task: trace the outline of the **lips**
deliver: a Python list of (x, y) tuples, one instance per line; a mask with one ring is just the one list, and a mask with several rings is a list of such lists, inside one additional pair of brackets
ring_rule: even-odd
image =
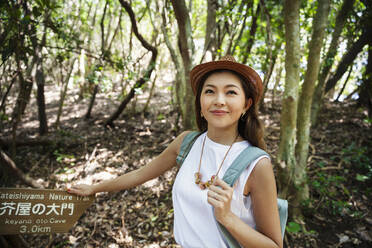
[(209, 112), (213, 113), (211, 114), (218, 115), (223, 115), (229, 113), (227, 111), (221, 110), (214, 110)]

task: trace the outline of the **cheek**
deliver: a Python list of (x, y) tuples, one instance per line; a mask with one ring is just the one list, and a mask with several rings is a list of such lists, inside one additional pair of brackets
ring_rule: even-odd
[(200, 99), (200, 103), (201, 109), (202, 111), (207, 109), (209, 104), (209, 102), (207, 98), (205, 97), (201, 97)]

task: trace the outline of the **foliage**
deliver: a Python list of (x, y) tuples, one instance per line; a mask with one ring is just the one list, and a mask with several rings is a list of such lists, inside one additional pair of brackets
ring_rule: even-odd
[(363, 182), (367, 180), (372, 180), (372, 159), (368, 154), (368, 149), (365, 147), (359, 147), (354, 143), (356, 142), (352, 142), (350, 145), (342, 150), (342, 158), (343, 162), (348, 165), (355, 166), (355, 169), (360, 172), (356, 174), (356, 180), (362, 182)]

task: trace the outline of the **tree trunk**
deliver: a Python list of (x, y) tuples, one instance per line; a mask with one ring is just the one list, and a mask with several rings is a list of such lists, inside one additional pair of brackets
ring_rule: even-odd
[[(170, 40), (167, 29), (166, 12), (166, 7), (164, 6), (162, 11), (161, 14), (162, 18), (162, 22), (161, 29), (163, 34), (164, 40), (168, 49), (174, 65), (176, 70), (175, 81), (174, 93), (175, 95), (176, 108), (181, 116), (186, 116), (186, 114), (183, 108), (182, 107), (186, 105), (183, 102), (183, 98), (180, 96), (185, 94), (185, 91), (182, 86), (186, 86), (183, 70), (183, 66), (181, 61), (180, 60), (176, 50), (173, 47), (170, 41)], [(158, 10), (159, 8), (158, 3), (159, 2), (155, 1), (157, 8)]]
[(313, 97), (311, 113), (311, 121), (314, 126), (316, 123), (318, 112), (322, 104), (324, 92), (324, 86), (337, 53), (340, 37), (342, 31), (348, 16), (352, 9), (355, 0), (344, 0), (341, 8), (338, 14), (337, 14), (335, 26), (334, 30), (332, 34), (332, 38), (331, 43), (325, 58), (323, 62), (323, 67), (318, 77), (318, 83), (315, 90)]
[(244, 47), (246, 47), (246, 50), (245, 50), (242, 62), (244, 64), (246, 64), (252, 48), (254, 43), (255, 35), (255, 34), (257, 30), (257, 20), (259, 16), (260, 12), (260, 1), (257, 6), (256, 12), (254, 16), (252, 18), (252, 22), (249, 34), (249, 38), (248, 38), (246, 43), (245, 43)]
[(265, 96), (267, 89), (268, 83), (271, 77), (276, 61), (277, 56), (277, 52), (276, 52), (281, 44), (278, 41), (274, 49), (274, 55), (273, 52), (272, 45), (273, 47), (272, 40), (273, 42), (272, 35), (271, 24), (270, 22), (271, 18), (270, 14), (265, 5), (264, 1), (260, 1), (264, 14), (265, 12), (266, 24), (266, 34), (267, 32), (266, 38), (267, 54), (263, 68), (264, 68), (265, 74), (263, 81), (263, 91), (262, 98), (261, 98), (259, 106), (260, 106), (260, 110), (264, 112), (265, 110), (264, 102)]
[(344, 88), (345, 89), (351, 74), (353, 70), (353, 66), (350, 66), (350, 67), (347, 77), (344, 82), (343, 86), (340, 91), (336, 99), (335, 100), (337, 103), (339, 100), (339, 99), (343, 93), (344, 92)]
[[(230, 25), (226, 24), (225, 26), (228, 27), (227, 29), (229, 36), (229, 41), (226, 47), (227, 47), (225, 50), (225, 55), (232, 55), (233, 44), (236, 38), (235, 37), (238, 32), (241, 33), (238, 28), (240, 21), (242, 17), (239, 15), (232, 15), (231, 17), (227, 17), (227, 18), (231, 18), (231, 22)], [(239, 7), (237, 11), (237, 13), (242, 13), (243, 11), (243, 9), (246, 4), (247, 0), (244, 0), (240, 2)], [(233, 10), (234, 6), (233, 5), (232, 7), (230, 2), (228, 5), (230, 8), (229, 12), (230, 14)], [(242, 29), (244, 29), (244, 26), (242, 26)], [(236, 16), (235, 17), (235, 18), (232, 17)], [(245, 19), (244, 17), (243, 20)]]
[(184, 75), (186, 86), (186, 93), (184, 97), (185, 101), (185, 114), (183, 118), (184, 129), (192, 129), (196, 127), (195, 118), (194, 102), (194, 98), (192, 90), (190, 83), (189, 74), (191, 70), (194, 52), (194, 46), (192, 36), (191, 23), (186, 4), (184, 0), (171, 0), (171, 1), (175, 14), (178, 25), (179, 32), (178, 37), (179, 48), (182, 58), (184, 70)]
[[(63, 74), (62, 76), (61, 74), (62, 86), (61, 84), (60, 99), (59, 104), (55, 126), (57, 129), (59, 128), (60, 118), (62, 111), (65, 98), (67, 94), (67, 91), (69, 82), (73, 69), (76, 58), (74, 58), (70, 67), (70, 69), (64, 81)], [(62, 74), (62, 68), (60, 73)], [(61, 64), (61, 69), (62, 67), (62, 62)]]
[(366, 29), (360, 37), (352, 46), (343, 57), (341, 61), (338, 66), (336, 71), (332, 78), (331, 78), (326, 82), (325, 91), (326, 94), (329, 91), (333, 88), (334, 88), (338, 81), (343, 75), (346, 71), (348, 67), (352, 64), (357, 55), (362, 51), (364, 46), (371, 40), (372, 36), (372, 30), (370, 29)]
[(310, 127), (311, 123), (310, 119), (311, 105), (316, 80), (319, 72), (320, 60), (320, 54), (328, 21), (327, 22), (330, 6), (330, 0), (319, 0), (316, 14), (313, 23), (313, 31), (311, 40), (309, 46), (309, 52), (308, 56), (307, 69), (299, 100), (298, 108), (297, 132), (296, 156), (298, 159), (298, 163), (295, 169), (295, 177), (296, 195), (294, 199), (295, 205), (299, 205), (304, 200), (309, 198), (309, 188), (306, 179), (307, 178), (306, 173), (308, 151), (310, 140)]
[(2, 98), (0, 106), (0, 112), (3, 112), (4, 115), (6, 111), (6, 105), (5, 103), (9, 94), (9, 93), (17, 78), (18, 74), (18, 72), (16, 72), (12, 75), (11, 80), (11, 81), (6, 91), (2, 97)]
[[(23, 77), (22, 72), (20, 72), (19, 75), (19, 85), (20, 83), (19, 91), (15, 107), (13, 110), (12, 117), (12, 135), (14, 139), (15, 139), (18, 126), (21, 120), (21, 118), (23, 114), (30, 99), (33, 83), (32, 85), (32, 81), (28, 80), (26, 81)], [(12, 146), (12, 155), (14, 158), (16, 150), (15, 143)]]
[(152, 55), (148, 65), (147, 69), (141, 78), (137, 80), (134, 86), (126, 97), (121, 103), (118, 108), (109, 118), (105, 123), (106, 126), (114, 126), (113, 121), (117, 119), (130, 101), (134, 97), (135, 93), (135, 89), (139, 88), (151, 78), (151, 74), (155, 67), (157, 55), (158, 53), (157, 49), (146, 41), (143, 37), (138, 31), (135, 15), (129, 3), (123, 0), (120, 0), (121, 5), (125, 8), (130, 18), (133, 32), (141, 43), (147, 50), (151, 51)]
[(215, 59), (217, 47), (215, 46), (217, 45), (216, 38), (216, 29), (217, 25), (216, 18), (216, 12), (217, 6), (218, 4), (216, 0), (208, 0), (207, 3), (207, 17), (206, 32), (204, 46), (203, 54), (202, 59), (203, 59), (205, 54), (210, 53), (210, 55), (213, 61)]
[(44, 135), (48, 133), (48, 126), (46, 113), (45, 100), (44, 90), (45, 84), (45, 77), (43, 67), (43, 60), (42, 49), (46, 43), (46, 39), (47, 29), (45, 25), (43, 36), (41, 43), (38, 42), (37, 37), (37, 32), (35, 24), (31, 24), (28, 31), (33, 48), (33, 56), (35, 57), (36, 67), (36, 72), (34, 78), (36, 82), (37, 86), (37, 104), (38, 108), (39, 126), (39, 134)]
[(281, 77), (281, 75), (283, 68), (282, 63), (282, 59), (279, 59), (280, 62), (276, 64), (278, 65), (276, 74), (275, 83), (273, 88), (272, 99), (271, 106), (273, 109), (274, 105), (277, 92), (277, 88), (279, 85)]
[(85, 116), (85, 119), (90, 119), (91, 117), (91, 113), (95, 102), (96, 96), (98, 92), (99, 88), (99, 85), (97, 84), (95, 84), (91, 97), (89, 105), (87, 112)]
[(359, 94), (358, 104), (367, 108), (369, 118), (372, 119), (372, 43), (370, 40), (368, 50), (368, 63), (365, 70), (363, 79), (362, 83), (360, 87)]
[(279, 193), (282, 197), (287, 197), (289, 194), (292, 188), (290, 184), (293, 180), (294, 172), (296, 164), (295, 153), (296, 130), (297, 112), (298, 90), (300, 79), (300, 31), (299, 18), (300, 0), (285, 0), (284, 5), (285, 38), (286, 42), (285, 68), (286, 72), (285, 79), (285, 88), (282, 103), (281, 119), (280, 140), (277, 161), (279, 163), (278, 172), (278, 176), (281, 187)]
[(153, 80), (149, 94), (149, 96), (146, 102), (142, 112), (143, 112), (144, 115), (148, 110), (148, 107), (151, 99), (153, 95), (156, 83), (157, 76), (155, 74), (154, 80)]
[(232, 48), (231, 54), (232, 56), (235, 52), (236, 48), (238, 45), (240, 41), (244, 31), (245, 30), (246, 20), (249, 15), (248, 14), (249, 8), (250, 10), (253, 6), (253, 0), (246, 0), (246, 10), (245, 15), (243, 19), (242, 27), (241, 28), (238, 36)]
[(41, 60), (40, 63), (37, 64), (36, 69), (36, 73), (35, 77), (37, 84), (37, 103), (38, 107), (39, 125), (39, 133), (40, 135), (44, 135), (48, 133), (48, 126), (46, 114), (45, 102), (44, 89), (45, 83), (45, 79), (43, 69), (43, 64)]

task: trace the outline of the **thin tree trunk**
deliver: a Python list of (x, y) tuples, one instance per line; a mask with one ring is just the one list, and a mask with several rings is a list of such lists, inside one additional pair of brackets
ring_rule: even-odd
[[(33, 48), (33, 55), (35, 59), (36, 63), (36, 72), (34, 78), (36, 82), (37, 86), (37, 103), (38, 107), (39, 127), (39, 131), (40, 135), (44, 135), (48, 133), (48, 126), (45, 108), (45, 98), (44, 93), (45, 81), (45, 77), (43, 69), (43, 60), (42, 49), (46, 43), (46, 38), (47, 28), (45, 25), (41, 43), (38, 42), (37, 37), (37, 32), (35, 24), (31, 23), (29, 26), (28, 32)], [(30, 14), (28, 8), (24, 8), (26, 13)], [(48, 12), (46, 12), (44, 19), (48, 18)]]
[(323, 66), (320, 73), (318, 77), (318, 83), (315, 90), (313, 97), (311, 115), (311, 120), (313, 125), (317, 124), (316, 123), (318, 112), (322, 104), (324, 96), (324, 86), (329, 74), (330, 70), (333, 65), (334, 61), (336, 55), (342, 30), (346, 22), (348, 16), (352, 9), (355, 0), (344, 0), (341, 8), (337, 15), (336, 20), (335, 26), (334, 30), (332, 34), (332, 38), (330, 46), (323, 62)]
[(281, 60), (280, 58), (280, 63), (276, 65), (279, 65), (277, 69), (276, 75), (275, 82), (273, 89), (272, 98), (271, 106), (273, 109), (275, 102), (275, 100), (277, 92), (277, 88), (279, 85), (281, 77), (281, 74), (283, 69), (281, 61)]
[(184, 0), (171, 0), (172, 5), (174, 10), (179, 30), (179, 48), (182, 58), (184, 70), (184, 76), (186, 84), (186, 95), (184, 96), (185, 100), (185, 114), (183, 118), (184, 129), (193, 129), (196, 125), (195, 121), (194, 98), (190, 83), (189, 74), (191, 70), (194, 52), (194, 46), (192, 36), (191, 23), (186, 4)]
[(333, 88), (334, 88), (338, 81), (343, 75), (346, 71), (348, 67), (352, 64), (357, 55), (362, 51), (364, 46), (368, 44), (372, 37), (372, 30), (370, 29), (366, 29), (360, 37), (352, 46), (344, 56), (339, 64), (335, 73), (332, 78), (331, 78), (326, 82), (325, 91), (326, 94), (329, 91)]
[(354, 66), (350, 66), (349, 72), (346, 79), (345, 80), (343, 86), (338, 95), (336, 99), (335, 100), (337, 103), (339, 100), (339, 99), (343, 93), (345, 88), (346, 88), (346, 86), (350, 77), (353, 67)]
[(113, 121), (117, 119), (130, 101), (134, 97), (135, 93), (135, 89), (139, 88), (151, 78), (152, 71), (154, 70), (157, 56), (158, 52), (156, 48), (147, 42), (143, 37), (138, 31), (135, 15), (129, 3), (123, 0), (120, 0), (121, 5), (125, 8), (130, 18), (133, 32), (141, 43), (147, 50), (151, 51), (152, 55), (148, 65), (147, 69), (141, 78), (137, 80), (134, 86), (126, 97), (121, 103), (118, 108), (109, 118), (105, 123), (106, 126), (114, 126)]
[[(231, 20), (232, 22), (230, 26), (229, 24), (229, 36), (230, 36), (228, 45), (227, 46), (226, 53), (224, 54), (228, 55), (232, 55), (232, 47), (235, 40), (235, 36), (238, 32), (239, 31), (237, 27), (238, 27), (240, 18), (242, 18), (238, 15), (237, 14), (235, 19), (234, 21), (232, 17)], [(238, 13), (242, 13), (247, 0), (243, 0), (240, 4), (239, 6)], [(243, 29), (245, 28), (243, 27), (242, 27)], [(233, 16), (235, 16), (234, 14)]]
[(17, 129), (20, 122), (23, 114), (30, 99), (32, 88), (32, 81), (28, 80), (26, 81), (23, 76), (21, 71), (19, 74), (19, 84), (20, 82), (19, 93), (17, 99), (15, 108), (13, 109), (12, 118), (12, 136), (14, 141), (12, 147), (11, 146), (12, 153), (12, 157), (14, 157), (16, 153), (16, 146), (15, 142)]
[(279, 165), (278, 170), (278, 174), (279, 182), (281, 187), (279, 193), (282, 197), (286, 197), (289, 195), (292, 188), (291, 183), (293, 179), (295, 167), (296, 166), (295, 151), (297, 112), (298, 90), (300, 79), (300, 29), (299, 20), (300, 0), (285, 0), (284, 5), (285, 38), (286, 42), (285, 51), (286, 51), (285, 60), (285, 68), (286, 72), (285, 79), (285, 86), (282, 104), (281, 118), (280, 141), (277, 159)]
[(215, 59), (217, 47), (216, 46), (216, 29), (217, 25), (216, 20), (216, 12), (217, 6), (218, 4), (216, 0), (208, 0), (207, 3), (207, 19), (206, 30), (204, 46), (202, 59), (203, 61), (204, 55), (208, 52), (209, 52), (213, 60)]
[(313, 31), (311, 40), (309, 46), (309, 52), (308, 56), (307, 69), (298, 104), (297, 134), (296, 155), (298, 159), (298, 163), (295, 169), (295, 186), (297, 187), (296, 194), (294, 199), (295, 205), (299, 205), (304, 200), (309, 198), (309, 187), (306, 179), (307, 177), (306, 173), (307, 165), (308, 151), (310, 139), (311, 114), (310, 116), (312, 99), (319, 70), (320, 64), (320, 54), (328, 21), (327, 22), (330, 6), (330, 0), (319, 0), (316, 14), (313, 23)]
[[(267, 90), (268, 83), (271, 77), (276, 61), (277, 56), (277, 52), (275, 52), (273, 56), (272, 43), (272, 35), (271, 24), (270, 22), (271, 18), (270, 14), (267, 9), (263, 0), (260, 1), (260, 2), (262, 6), (263, 12), (265, 14), (266, 22), (266, 31), (267, 35), (266, 36), (267, 54), (264, 67), (266, 72), (264, 77), (263, 84), (263, 94), (259, 104), (260, 108), (261, 111), (265, 111), (264, 101), (266, 92)], [(278, 42), (274, 50), (277, 51), (278, 49), (280, 44)], [(269, 65), (267, 69), (267, 64)]]
[(109, 2), (110, 1), (106, 1), (105, 4), (104, 10), (101, 20), (100, 24), (101, 30), (101, 50), (102, 56), (104, 55), (105, 43), (105, 37), (104, 20), (106, 15), (107, 9)]
[(246, 50), (245, 50), (242, 62), (244, 64), (246, 64), (252, 48), (254, 43), (255, 36), (257, 29), (257, 21), (260, 14), (260, 1), (257, 6), (255, 14), (252, 18), (252, 22), (249, 34), (249, 39), (248, 37), (246, 44), (243, 46), (246, 47)]
[(246, 20), (249, 15), (248, 14), (249, 8), (250, 10), (253, 6), (253, 0), (247, 0), (246, 3), (246, 13), (245, 13), (241, 29), (240, 30), (239, 34), (232, 48), (231, 54), (232, 56), (235, 52), (236, 48), (238, 45), (240, 41), (242, 36), (245, 29)]
[(85, 116), (85, 119), (90, 119), (91, 117), (91, 113), (95, 102), (96, 96), (99, 90), (99, 85), (97, 84), (95, 84), (91, 97), (89, 105), (87, 112)]
[(151, 99), (153, 95), (156, 83), (157, 75), (155, 75), (154, 80), (153, 80), (149, 94), (149, 96), (146, 102), (142, 112), (145, 114), (148, 110), (148, 107)]
[[(183, 102), (183, 98), (180, 96), (185, 94), (185, 88), (184, 90), (182, 86), (186, 86), (186, 84), (183, 71), (183, 67), (182, 62), (181, 62), (177, 53), (177, 50), (174, 49), (170, 41), (170, 40), (167, 29), (166, 12), (166, 7), (164, 6), (162, 11), (161, 14), (162, 18), (162, 22), (161, 29), (163, 34), (164, 40), (171, 56), (174, 65), (176, 70), (175, 81), (175, 86), (173, 91), (175, 95), (176, 108), (181, 116), (186, 116), (186, 114), (183, 108), (185, 105)], [(157, 9), (159, 9), (157, 1), (155, 1), (156, 3)]]
[[(74, 58), (70, 67), (70, 69), (65, 80), (63, 80), (63, 76), (61, 75), (62, 84), (61, 89), (62, 87), (61, 91), (59, 104), (55, 126), (58, 130), (60, 122), (60, 117), (62, 113), (63, 106), (67, 92), (68, 86), (70, 79), (74, 66), (74, 64), (76, 60), (76, 58)], [(60, 66), (62, 67), (62, 63)]]
[(109, 45), (107, 49), (109, 51), (111, 50), (112, 44), (118, 32), (121, 27), (120, 23), (121, 25), (122, 14), (123, 12), (121, 8), (120, 12), (117, 26), (115, 29), (115, 30), (110, 42), (109, 41)]
[(14, 84), (15, 80), (16, 81), (18, 74), (18, 72), (16, 72), (12, 75), (11, 80), (11, 81), (8, 87), (7, 88), (7, 89), (2, 98), (1, 104), (0, 107), (0, 112), (3, 112), (4, 115), (6, 111), (5, 104), (6, 100), (11, 89)]
[(358, 104), (367, 108), (369, 118), (372, 119), (372, 39), (369, 43), (368, 52), (368, 63), (365, 70), (363, 79), (362, 83), (360, 87), (359, 94)]

